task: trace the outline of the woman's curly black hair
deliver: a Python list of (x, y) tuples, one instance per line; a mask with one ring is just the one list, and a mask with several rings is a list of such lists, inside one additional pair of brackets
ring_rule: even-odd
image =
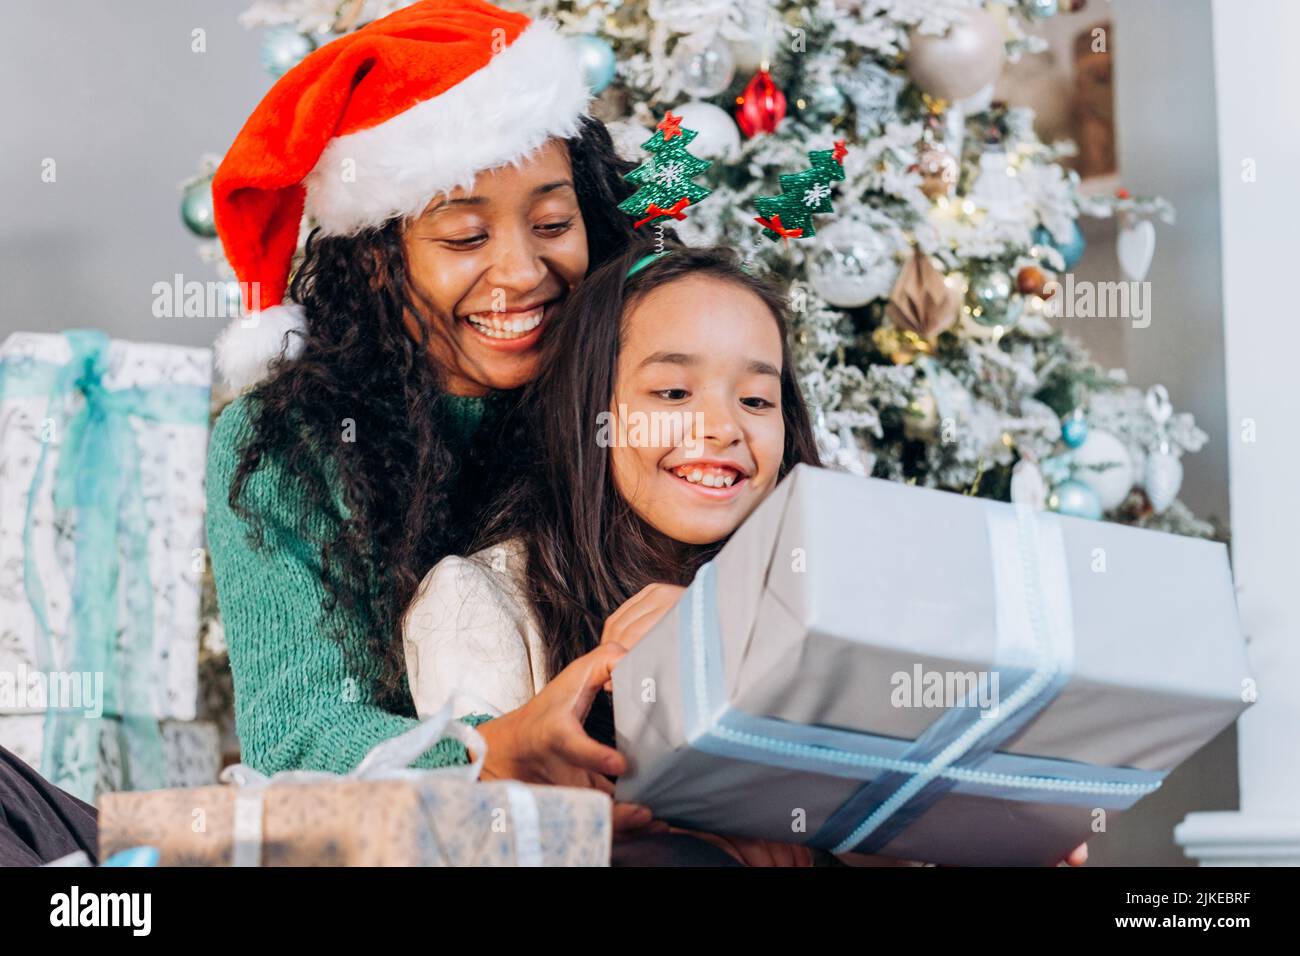
[[(263, 522), (239, 502), (245, 483), (268, 454), (284, 464), (306, 498), (302, 534), (320, 547), (326, 619), (337, 623), (330, 636), (341, 641), (350, 620), (361, 622), (369, 634), (364, 658), (348, 662), (363, 684), (375, 687), (375, 702), (396, 713), (412, 713), (401, 636), (401, 619), (426, 572), (445, 555), (462, 552), (474, 535), (475, 518), (500, 482), (509, 481), (523, 444), (516, 440), (475, 441), (468, 455), (449, 442), (438, 404), (444, 373), (428, 357), (429, 324), (414, 301), (420, 297), (407, 278), (401, 219), (350, 237), (322, 237), (313, 232), (290, 288), (290, 298), (306, 307), (307, 329), (300, 355), (293, 361), (277, 360), (249, 398), (253, 438), (244, 448), (229, 491), (230, 506), (252, 526), (251, 544), (263, 546)], [(602, 122), (585, 117), (577, 135), (567, 141), (575, 189), (587, 234), (591, 270), (624, 251), (635, 236), (629, 218), (616, 207), (633, 189), (622, 177), (636, 164), (620, 159)], [(517, 395), (507, 394), (491, 402), (479, 435), (512, 416), (503, 415)], [(423, 341), (414, 341), (403, 323), (408, 312), (419, 320)], [(326, 515), (334, 535), (312, 535), (307, 526)], [(327, 470), (335, 474), (349, 515), (344, 516), (332, 492)]]

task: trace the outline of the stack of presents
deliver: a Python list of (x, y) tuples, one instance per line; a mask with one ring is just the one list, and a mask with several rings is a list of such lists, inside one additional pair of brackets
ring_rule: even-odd
[[(696, 577), (680, 603), (619, 664), (613, 677), (617, 743), (632, 767), (618, 782), (616, 799), (643, 803), (677, 826), (934, 863), (1050, 865), (1161, 785), (1169, 773), (1245, 711), (1251, 684), (1225, 545), (799, 466)], [(163, 865), (604, 865), (611, 849), (610, 799), (596, 791), (477, 780), (479, 765), (420, 772), (408, 764), (444, 734), (466, 735), (480, 754), (482, 739), (446, 712), (381, 745), (346, 776), (295, 771), (267, 778), (225, 757), (217, 724), (199, 717), (199, 625), (205, 566), (203, 477), (212, 404), (210, 351), (112, 340), (95, 330), (15, 334), (0, 343), (0, 742), (65, 790), (100, 807), (101, 856), (143, 844), (158, 848)]]

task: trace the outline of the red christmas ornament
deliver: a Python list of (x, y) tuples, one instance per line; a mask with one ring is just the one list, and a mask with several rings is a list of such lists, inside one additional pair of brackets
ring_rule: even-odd
[(773, 133), (786, 114), (787, 105), (785, 96), (775, 84), (767, 70), (760, 70), (754, 76), (737, 99), (736, 121), (745, 136), (750, 139), (758, 132)]

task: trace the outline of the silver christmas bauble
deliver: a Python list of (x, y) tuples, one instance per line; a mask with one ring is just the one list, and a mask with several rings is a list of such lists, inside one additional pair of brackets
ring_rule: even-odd
[(808, 272), (810, 285), (828, 304), (840, 308), (856, 308), (889, 294), (898, 275), (899, 268), (886, 241), (878, 232), (858, 223), (841, 220), (818, 230), (814, 247), (808, 255)]
[(729, 87), (735, 74), (735, 62), (731, 47), (722, 42), (701, 46), (685, 41), (678, 43), (671, 57), (671, 64), (683, 89), (692, 96), (699, 98), (707, 98), (723, 92)]
[(971, 318), (977, 323), (986, 327), (1000, 326), (1007, 327), (1013, 326), (1023, 314), (1024, 298), (1015, 293), (1013, 283), (1009, 274), (998, 268), (977, 273), (972, 277), (966, 295), (966, 304), (971, 312)]

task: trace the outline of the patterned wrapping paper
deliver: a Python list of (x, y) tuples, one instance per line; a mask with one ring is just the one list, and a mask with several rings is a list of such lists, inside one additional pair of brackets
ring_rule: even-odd
[[(160, 722), (165, 783), (169, 787), (200, 787), (216, 784), (221, 767), (221, 741), (217, 725), (209, 721), (169, 721)], [(45, 727), (45, 715), (0, 715), (0, 744), (33, 767), (40, 770)], [(123, 763), (119, 723), (111, 718), (104, 720), (99, 740), (98, 765), (91, 803), (105, 793), (129, 789), (130, 784)]]
[[(169, 424), (129, 418), (139, 464), (152, 599), (153, 646), (148, 685), (155, 694), (147, 709), (158, 719), (193, 720), (196, 715), (199, 603), (203, 559), (204, 479), (207, 443), (207, 424)], [(63, 334), (15, 333), (0, 343), (0, 672), (19, 673), (41, 670), (36, 621), (24, 574), (24, 536), (29, 495), (41, 454), (47, 415), (60, 426), (67, 422), (48, 408), (46, 396), (26, 394), (15, 383), (21, 369), (34, 363), (67, 364), (72, 353), (68, 340)], [(59, 428), (49, 445), (41, 494), (32, 503), (31, 529), (34, 557), (44, 592), (44, 610), (57, 667), (61, 667), (70, 625), (78, 517), (74, 511), (57, 516), (50, 490), (65, 432)], [(112, 341), (107, 348), (103, 386), (109, 393), (165, 385), (211, 389), (212, 361), (210, 349)], [(119, 588), (119, 643), (128, 614), (125, 595)], [(0, 712), (33, 712), (39, 709), (0, 706)]]
[[(515, 866), (522, 861), (517, 839), (525, 829), (537, 833), (537, 843), (523, 851), (537, 864), (548, 866), (604, 866), (609, 864), (612, 835), (610, 798), (595, 790), (465, 780), (428, 772), (400, 779), (360, 780), (345, 778), (314, 783), (272, 783), (262, 798), (261, 864), (265, 866)], [(136, 845), (157, 846), (162, 866), (231, 866), (234, 862), (234, 825), (238, 786), (105, 794), (100, 802), (100, 858)], [(518, 790), (524, 790), (533, 798), (520, 806)], [(535, 811), (535, 820), (522, 819)]]

